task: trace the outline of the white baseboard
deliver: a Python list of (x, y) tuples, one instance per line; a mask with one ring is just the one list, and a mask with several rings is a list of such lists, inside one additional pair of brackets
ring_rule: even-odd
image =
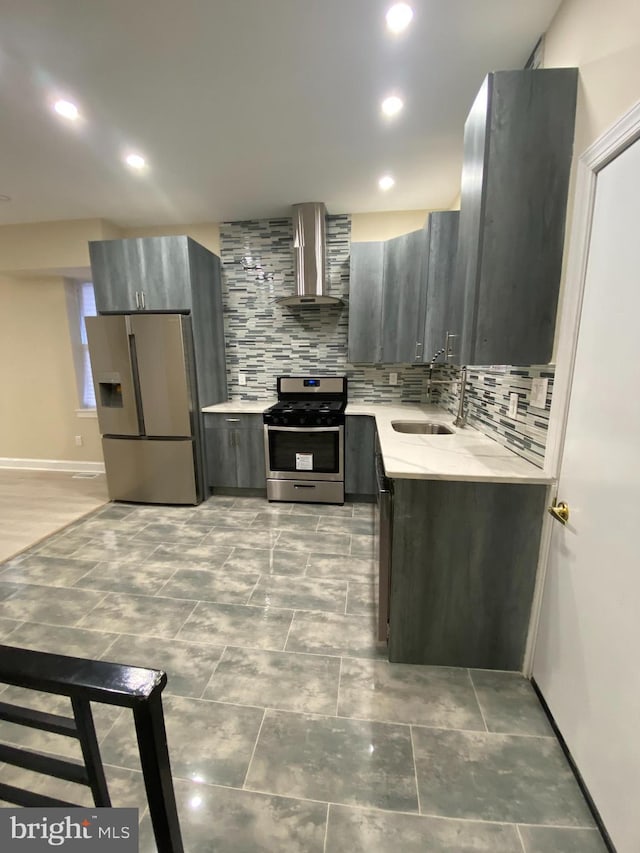
[(86, 473), (104, 473), (105, 467), (103, 462), (63, 460), (32, 459), (0, 457), (0, 468), (14, 469), (35, 470), (60, 471)]

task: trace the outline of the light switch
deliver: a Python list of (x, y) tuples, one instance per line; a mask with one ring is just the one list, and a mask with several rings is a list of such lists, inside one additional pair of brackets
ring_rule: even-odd
[(548, 384), (548, 378), (533, 378), (531, 384), (530, 401), (530, 405), (535, 408), (544, 409), (546, 408)]
[(519, 395), (516, 393), (511, 393), (509, 396), (509, 401), (508, 414), (510, 418), (515, 419), (517, 416)]
[(390, 372), (389, 375), (389, 384), (392, 385), (397, 385), (398, 383), (398, 376), (397, 372)]
[(246, 386), (247, 383), (245, 374), (239, 373), (238, 376), (238, 384), (241, 386)]

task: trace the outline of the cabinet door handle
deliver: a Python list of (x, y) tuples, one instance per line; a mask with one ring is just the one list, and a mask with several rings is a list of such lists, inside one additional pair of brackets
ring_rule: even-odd
[(141, 308), (144, 309), (145, 309), (145, 295), (143, 291), (140, 292), (141, 298)]
[(447, 331), (446, 334), (444, 353), (445, 355), (445, 360), (453, 357), (454, 353), (450, 342), (454, 339), (459, 335), (451, 333)]
[(135, 295), (136, 308), (139, 309), (140, 307), (139, 292), (137, 291), (136, 290)]
[(423, 345), (422, 342), (416, 342), (415, 359), (413, 360), (420, 360), (421, 358), (421, 349)]
[(225, 418), (225, 421), (229, 423), (235, 423), (240, 421), (240, 418)]

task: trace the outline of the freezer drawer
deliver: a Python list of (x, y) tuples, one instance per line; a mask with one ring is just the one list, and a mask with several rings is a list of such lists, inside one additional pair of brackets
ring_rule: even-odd
[(111, 500), (168, 504), (198, 504), (199, 500), (194, 461), (194, 443), (192, 439), (176, 440), (130, 439), (123, 438), (103, 438), (102, 442), (109, 496)]

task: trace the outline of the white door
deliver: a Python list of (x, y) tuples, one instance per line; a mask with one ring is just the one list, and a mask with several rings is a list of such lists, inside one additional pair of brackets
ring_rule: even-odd
[(568, 525), (554, 524), (533, 668), (533, 673), (619, 853), (640, 852), (640, 296), (640, 144), (637, 140), (598, 173), (574, 375), (557, 498), (569, 505)]

